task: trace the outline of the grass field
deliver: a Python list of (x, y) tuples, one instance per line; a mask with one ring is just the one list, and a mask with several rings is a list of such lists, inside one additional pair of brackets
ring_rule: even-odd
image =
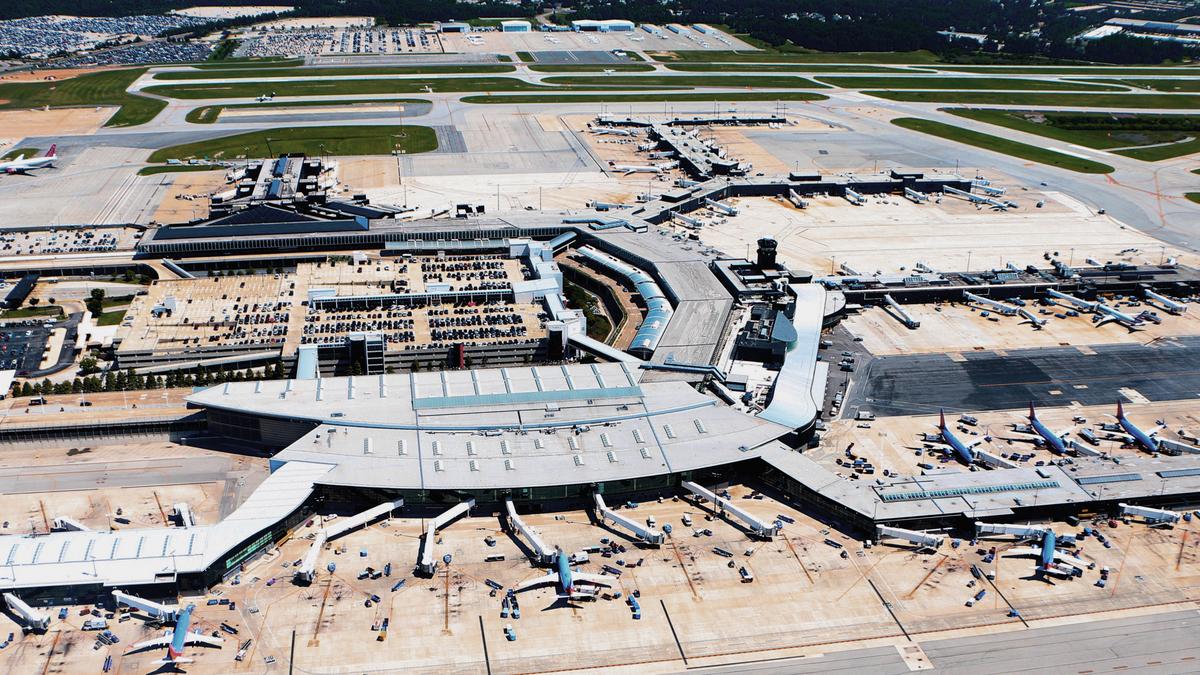
[(150, 121), (166, 106), (166, 102), (129, 94), (125, 91), (147, 68), (135, 68), (91, 73), (68, 79), (55, 81), (13, 82), (0, 84), (0, 109), (24, 109), (47, 106), (62, 107), (120, 106), (119, 110), (108, 120), (105, 126), (116, 127), (139, 125)]
[(1151, 67), (1101, 66), (954, 66), (938, 66), (939, 70), (955, 72), (982, 73), (1071, 75), (1115, 76), (1132, 75), (1175, 75), (1184, 76), (1200, 74), (1200, 68), (1166, 67), (1155, 68)]
[(262, 69), (243, 68), (217, 73), (210, 71), (175, 71), (161, 72), (154, 75), (154, 80), (183, 80), (273, 78), (292, 77), (330, 77), (376, 75), (395, 75), (497, 73), (513, 72), (516, 68), (512, 65), (488, 64), (470, 65), (393, 66), (357, 67), (270, 68)]
[(906, 72), (902, 69), (883, 66), (831, 64), (798, 64), (744, 63), (703, 63), (690, 62), (686, 63), (668, 63), (664, 64), (666, 68), (673, 71), (688, 72), (826, 72), (834, 73), (845, 72), (862, 73), (885, 72)]
[(645, 72), (654, 70), (654, 65), (642, 63), (613, 63), (611, 64), (550, 64), (540, 65), (536, 64), (528, 66), (529, 70), (537, 72), (548, 72), (552, 73), (559, 72), (594, 72), (599, 73), (605, 70), (613, 70), (619, 72)]
[(1190, 192), (1183, 195), (1190, 201), (1196, 203), (1200, 203), (1200, 192)]
[[(1143, 79), (1127, 78), (1118, 80), (1106, 80), (1116, 83), (1124, 84), (1135, 88), (1166, 92), (1200, 92), (1200, 79)], [(1095, 82), (1099, 80), (1088, 80)]]
[(1044, 164), (1082, 173), (1112, 173), (1113, 167), (1094, 161), (1055, 152), (1042, 148), (929, 120), (914, 118), (898, 118), (892, 120), (892, 124), (911, 130)]
[[(1200, 119), (1193, 116), (1159, 115), (1136, 115), (1121, 118), (1125, 125), (1114, 122), (1112, 126), (1100, 128), (1071, 128), (1072, 119), (1095, 119), (1095, 115), (1079, 113), (1032, 113), (1020, 111), (966, 109), (946, 109), (948, 113), (961, 117), (1038, 135), (1060, 141), (1097, 149), (1120, 148), (1139, 145), (1170, 144), (1116, 151), (1114, 153), (1146, 161), (1157, 161), (1200, 151), (1200, 141), (1193, 137), (1200, 136)], [(1169, 124), (1147, 124), (1141, 130), (1129, 122), (1136, 120), (1148, 120), (1185, 123), (1173, 129)]]
[(547, 77), (543, 81), (550, 84), (580, 86), (636, 87), (750, 87), (773, 88), (827, 88), (808, 78), (782, 75), (734, 75), (663, 75), (641, 76), (635, 75), (565, 76)]
[(399, 144), (401, 149), (410, 154), (433, 151), (437, 148), (437, 140), (433, 129), (421, 126), (395, 125), (365, 126), (326, 126), (281, 128), (245, 133), (160, 149), (150, 155), (148, 162), (164, 162), (170, 159), (211, 158), (233, 159), (241, 157), (252, 158), (267, 158), (290, 153), (301, 153), (312, 156), (324, 155), (339, 156), (370, 155), (389, 155), (395, 148), (396, 140), (393, 135), (406, 134)]
[(870, 64), (933, 64), (939, 62), (936, 55), (925, 50), (906, 52), (836, 52), (766, 51), (730, 51), (682, 50), (680, 51), (646, 51), (647, 55), (657, 61), (664, 61), (759, 62), (764, 63), (821, 63)]
[(472, 96), (466, 96), (461, 99), (464, 103), (481, 104), (530, 104), (575, 103), (695, 102), (700, 101), (730, 102), (745, 101), (812, 101), (827, 100), (827, 96), (805, 91), (762, 92), (682, 93), (677, 94), (663, 93), (632, 94), (628, 93), (592, 94), (531, 94)]
[(108, 311), (102, 313), (96, 320), (97, 326), (111, 326), (120, 324), (124, 317), (127, 311), (126, 309), (122, 309), (118, 310)]
[(1042, 80), (1026, 79), (943, 77), (914, 77), (902, 78), (883, 76), (844, 77), (832, 76), (818, 76), (817, 80), (834, 86), (855, 89), (910, 89), (985, 90), (1110, 91), (1121, 88), (1097, 84), (1069, 83)]
[(138, 171), (138, 175), (145, 176), (167, 173), (181, 173), (218, 170), (222, 169), (223, 167), (205, 164), (197, 165), (184, 164), (182, 165), (165, 165), (144, 167)]
[[(422, 93), (429, 87), (434, 92), (554, 91), (558, 88), (537, 85), (513, 78), (480, 78), (464, 77), (464, 78), (327, 80), (280, 82), (272, 82), (269, 88), (279, 97), (302, 96), (393, 94)], [(190, 85), (159, 85), (148, 87), (146, 92), (179, 99), (195, 99), (252, 98), (262, 95), (264, 86), (258, 82)]]
[(895, 101), (916, 102), (1007, 105), (1012, 106), (1072, 106), (1102, 108), (1124, 108), (1133, 109), (1156, 108), (1188, 110), (1200, 108), (1200, 96), (1161, 94), (1123, 94), (1004, 92), (958, 91), (863, 91), (868, 95)]
[(0, 317), (8, 319), (42, 317), (61, 317), (63, 313), (62, 307), (57, 305), (40, 305), (36, 307), (25, 306), (20, 308), (0, 311)]
[(210, 124), (216, 122), (222, 112), (227, 109), (263, 109), (278, 108), (311, 107), (320, 107), (339, 106), (348, 108), (364, 105), (397, 104), (409, 105), (418, 104), (430, 104), (429, 100), (402, 98), (379, 99), (352, 101), (327, 100), (311, 101), (279, 101), (203, 106), (190, 110), (185, 117), (187, 122), (199, 124)]
[(21, 147), (11, 150), (2, 156), (0, 159), (7, 161), (32, 157), (37, 155), (42, 151), (38, 148)]

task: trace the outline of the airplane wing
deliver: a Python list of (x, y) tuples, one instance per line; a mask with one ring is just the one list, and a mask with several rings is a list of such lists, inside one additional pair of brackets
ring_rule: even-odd
[(985, 442), (987, 439), (985, 436), (984, 438), (980, 438), (969, 443), (967, 443), (967, 448), (971, 449)]
[(549, 574), (522, 582), (517, 585), (516, 590), (521, 591), (537, 586), (547, 584), (558, 584), (559, 578), (557, 571)]
[(223, 643), (223, 638), (217, 637), (207, 636), (197, 632), (189, 632), (186, 637), (185, 642), (188, 644), (202, 644), (210, 646), (220, 647)]
[(1032, 547), (1017, 547), (1004, 552), (1003, 555), (1008, 556), (1023, 556), (1028, 555), (1041, 556), (1041, 549)]
[(163, 648), (167, 646), (171, 643), (171, 636), (169, 633), (162, 637), (148, 640), (133, 644), (130, 648), (129, 652), (157, 648)]
[(1091, 564), (1079, 558), (1062, 552), (1056, 552), (1054, 557), (1056, 561), (1077, 567), (1081, 569), (1087, 569)]
[(573, 572), (572, 577), (576, 581), (607, 587), (612, 587), (611, 579), (602, 575), (579, 572)]

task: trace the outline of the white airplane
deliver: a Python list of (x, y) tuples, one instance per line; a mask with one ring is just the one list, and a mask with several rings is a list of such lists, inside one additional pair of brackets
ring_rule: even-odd
[(53, 144), (43, 157), (31, 157), (0, 162), (0, 171), (9, 174), (24, 174), (33, 169), (40, 169), (54, 166), (54, 162), (57, 158), (56, 144)]
[(1038, 563), (1035, 567), (1035, 573), (1039, 576), (1047, 573), (1067, 578), (1082, 576), (1082, 569), (1093, 567), (1093, 564), (1057, 549), (1057, 537), (1053, 531), (1047, 529), (1042, 535), (1041, 545), (1037, 547), (1017, 547), (1004, 552), (1003, 556), (1033, 556), (1038, 558)]
[(430, 85), (426, 85), (423, 87), (423, 91), (430, 94), (434, 93), (432, 88)]
[(518, 584), (516, 591), (518, 592), (538, 586), (549, 584), (555, 584), (558, 589), (557, 597), (564, 599), (587, 598), (591, 595), (577, 592), (575, 584), (582, 583), (605, 587), (611, 587), (611, 582), (607, 577), (572, 570), (569, 556), (560, 549), (556, 549), (555, 561), (556, 571)]
[(265, 102), (273, 100), (275, 96), (275, 92), (271, 92), (270, 94), (264, 94), (259, 96), (254, 99), (258, 102)]
[(612, 74), (616, 72), (615, 69), (603, 69), (603, 73), (606, 74)]
[(1097, 316), (1104, 315), (1094, 323), (1098, 327), (1111, 322), (1119, 323), (1132, 331), (1140, 328), (1145, 321), (1143, 317), (1144, 312), (1134, 316), (1111, 307), (1102, 303), (1097, 303), (1094, 308)]
[(134, 644), (126, 654), (148, 649), (167, 648), (167, 655), (162, 659), (154, 663), (165, 665), (190, 663), (194, 661), (183, 656), (186, 644), (202, 644), (210, 646), (220, 647), (223, 642), (223, 638), (207, 636), (197, 632), (188, 632), (191, 621), (191, 615), (195, 608), (195, 604), (190, 604), (177, 616), (174, 628), (170, 631), (166, 631), (162, 637), (144, 641)]

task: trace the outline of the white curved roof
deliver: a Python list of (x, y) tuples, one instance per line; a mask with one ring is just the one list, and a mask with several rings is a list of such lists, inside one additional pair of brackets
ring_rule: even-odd
[[(821, 403), (813, 392), (817, 381), (817, 356), (825, 310), (826, 290), (818, 284), (796, 284), (788, 286), (791, 294), (795, 296), (795, 310), (790, 323), (794, 337), (788, 345), (784, 363), (776, 379), (769, 405), (758, 416), (795, 430), (807, 426), (816, 418)], [(777, 317), (776, 322), (788, 320), (782, 313)], [(786, 327), (781, 327), (781, 333), (786, 331)]]

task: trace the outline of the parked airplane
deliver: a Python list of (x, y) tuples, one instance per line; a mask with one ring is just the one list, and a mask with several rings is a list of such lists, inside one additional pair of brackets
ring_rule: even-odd
[(176, 618), (175, 625), (172, 631), (164, 633), (162, 637), (137, 643), (132, 646), (128, 653), (148, 649), (166, 647), (167, 655), (155, 663), (165, 665), (173, 664), (192, 663), (192, 659), (183, 657), (185, 646), (189, 644), (202, 644), (219, 647), (223, 642), (223, 638), (207, 636), (197, 632), (188, 632), (191, 621), (191, 614), (195, 608), (195, 604), (189, 604)]
[(43, 157), (31, 157), (0, 162), (0, 171), (10, 174), (26, 173), (30, 170), (50, 167), (54, 167), (54, 162), (57, 158), (56, 144), (53, 144)]
[(1068, 578), (1082, 576), (1082, 569), (1094, 566), (1079, 558), (1058, 550), (1058, 538), (1052, 530), (1046, 530), (1042, 535), (1040, 547), (1020, 547), (1011, 549), (1005, 552), (1004, 556), (1034, 556), (1038, 558), (1038, 563), (1035, 567), (1035, 573), (1040, 576), (1047, 573)]
[(1096, 303), (1095, 308), (1096, 316), (1104, 315), (1094, 323), (1098, 327), (1111, 322), (1116, 322), (1132, 330), (1140, 328), (1145, 320), (1143, 317), (1144, 312), (1134, 316), (1111, 307), (1102, 303)]
[(577, 592), (576, 583), (583, 583), (606, 587), (611, 587), (611, 581), (603, 576), (575, 571), (571, 569), (570, 557), (559, 548), (556, 548), (555, 561), (556, 571), (549, 574), (520, 583), (516, 588), (518, 592), (537, 586), (548, 584), (555, 584), (558, 588), (557, 597), (564, 599), (574, 599), (590, 596)]
[(1029, 417), (1030, 425), (1035, 433), (1043, 439), (1051, 451), (1057, 455), (1063, 455), (1067, 453), (1065, 439), (1067, 432), (1056, 434), (1047, 427), (1037, 418), (1033, 402), (1031, 400), (1029, 408)]
[(1160, 450), (1161, 442), (1154, 436), (1165, 427), (1160, 424), (1148, 433), (1142, 430), (1124, 415), (1122, 403), (1118, 400), (1116, 418), (1120, 426), (1126, 433), (1118, 434), (1126, 437), (1128, 441), (1148, 452), (1154, 453)]
[(938, 429), (942, 444), (949, 447), (960, 462), (969, 466), (976, 462), (978, 458), (973, 448), (984, 442), (987, 438), (981, 438), (965, 445), (948, 427), (945, 420), (944, 410), (940, 410), (940, 419)]

